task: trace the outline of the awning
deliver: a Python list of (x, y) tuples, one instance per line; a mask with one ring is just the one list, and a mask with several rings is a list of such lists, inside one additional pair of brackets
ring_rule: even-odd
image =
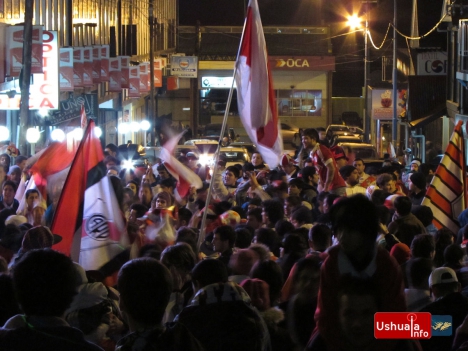
[(412, 128), (421, 128), (441, 117), (445, 115), (447, 115), (447, 108), (445, 103), (441, 105), (431, 113), (428, 115), (424, 117), (408, 122), (409, 126)]

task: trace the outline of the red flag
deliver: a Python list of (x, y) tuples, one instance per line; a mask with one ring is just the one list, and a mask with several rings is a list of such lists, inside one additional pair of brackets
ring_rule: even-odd
[[(73, 257), (71, 258), (77, 261), (79, 256), (79, 263), (87, 270), (97, 269), (115, 255), (122, 250), (122, 245), (126, 244), (124, 235), (122, 235), (124, 226), (113, 188), (107, 175), (105, 166), (103, 162), (104, 157), (100, 142), (93, 132), (94, 128), (94, 120), (89, 123), (72, 164), (58, 203), (51, 228), (52, 232), (61, 235), (64, 239), (53, 248)], [(81, 231), (76, 234), (77, 230), (81, 225)]]
[(34, 180), (37, 188), (44, 199), (47, 199), (46, 189), (47, 187), (47, 177), (63, 170), (71, 164), (75, 155), (75, 149), (67, 147), (67, 141), (55, 142), (50, 144), (44, 151), (36, 162), (31, 168), (30, 171), (34, 176)]
[(273, 169), (278, 165), (280, 156), (283, 152), (283, 146), (280, 132), (276, 103), (274, 95), (272, 78), (269, 66), (265, 40), (258, 7), (257, 0), (250, 0), (247, 12), (241, 44), (236, 64), (236, 78), (239, 113), (244, 127), (252, 142), (256, 144), (266, 163)]
[(177, 181), (176, 189), (179, 196), (182, 198), (187, 195), (190, 187), (192, 186), (198, 189), (202, 188), (203, 184), (199, 176), (194, 172), (190, 169), (184, 165), (173, 156), (175, 148), (179, 141), (185, 132), (183, 132), (173, 137), (168, 140), (161, 149), (160, 157), (164, 162), (165, 167), (168, 171)]
[(86, 129), (87, 123), (87, 117), (85, 111), (84, 105), (82, 103), (81, 108), (80, 114), (81, 122), (81, 127), (83, 130)]
[(445, 227), (449, 229), (456, 234), (460, 228), (457, 218), (466, 207), (466, 167), (465, 146), (463, 132), (462, 128), (463, 122), (459, 121), (454, 130), (449, 144), (432, 180), (432, 181), (421, 204), (431, 208), (434, 216), (434, 225), (439, 229)]

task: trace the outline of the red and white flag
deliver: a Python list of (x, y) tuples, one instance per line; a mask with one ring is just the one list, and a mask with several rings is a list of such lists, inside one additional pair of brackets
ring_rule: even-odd
[(77, 151), (66, 180), (56, 210), (51, 228), (52, 232), (61, 235), (63, 238), (61, 242), (54, 246), (55, 249), (71, 256), (73, 260), (78, 261), (87, 270), (96, 270), (120, 252), (128, 244), (124, 229), (124, 222), (110, 179), (106, 174), (106, 168), (103, 162), (104, 157), (100, 141), (94, 134), (94, 121), (91, 120), (88, 125)]
[[(184, 165), (173, 156), (176, 147), (179, 141), (185, 132), (184, 132), (170, 138), (161, 148), (160, 158), (164, 161), (164, 165), (170, 174), (177, 180), (176, 191), (180, 198), (185, 197), (191, 187), (195, 187), (197, 189), (201, 189), (203, 185), (200, 177), (189, 168)], [(152, 166), (155, 174), (157, 171), (156, 166)]]
[(87, 123), (87, 117), (85, 111), (84, 105), (82, 103), (81, 108), (80, 115), (81, 123), (81, 127), (84, 131), (86, 129)]
[(236, 64), (236, 81), (239, 113), (244, 127), (252, 142), (255, 143), (263, 158), (272, 169), (278, 165), (279, 159), (283, 152), (282, 138), (280, 132), (276, 101), (273, 91), (273, 83), (269, 65), (265, 39), (258, 7), (257, 0), (250, 0), (248, 7), (239, 53)]
[(466, 181), (466, 168), (465, 145), (462, 127), (464, 122), (459, 121), (454, 130), (444, 155), (438, 167), (431, 183), (421, 204), (431, 208), (434, 216), (434, 225), (439, 229), (446, 227), (456, 234), (460, 228), (457, 218), (466, 207), (467, 202)]

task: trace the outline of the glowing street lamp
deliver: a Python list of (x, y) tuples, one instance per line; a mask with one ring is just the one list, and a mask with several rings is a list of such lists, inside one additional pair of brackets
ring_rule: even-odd
[(65, 140), (65, 134), (63, 130), (59, 129), (54, 129), (51, 133), (51, 139), (54, 141), (63, 142), (61, 141)]
[(10, 133), (8, 128), (4, 126), (0, 126), (0, 141), (5, 141), (10, 139)]
[(347, 18), (347, 26), (350, 27), (351, 30), (357, 30), (362, 28), (361, 20), (356, 13), (352, 15), (349, 15)]

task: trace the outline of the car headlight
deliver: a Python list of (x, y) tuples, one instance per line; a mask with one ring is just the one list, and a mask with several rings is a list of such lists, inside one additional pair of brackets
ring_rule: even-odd
[(207, 154), (201, 154), (199, 158), (199, 163), (204, 166), (209, 165), (212, 163), (212, 157), (211, 157)]

